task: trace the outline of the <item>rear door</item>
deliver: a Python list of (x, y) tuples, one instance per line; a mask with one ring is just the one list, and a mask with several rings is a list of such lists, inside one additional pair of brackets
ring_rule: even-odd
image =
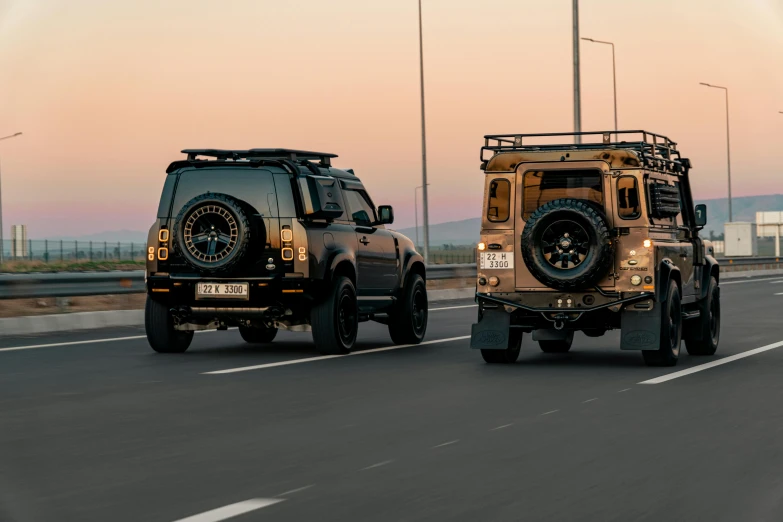
[(357, 258), (358, 271), (357, 278), (358, 292), (360, 296), (383, 295), (390, 295), (398, 284), (397, 252), (393, 236), (382, 226), (372, 226), (377, 220), (375, 208), (366, 192), (360, 184), (353, 182), (343, 182), (343, 197), (349, 212), (349, 218), (356, 234), (358, 243)]

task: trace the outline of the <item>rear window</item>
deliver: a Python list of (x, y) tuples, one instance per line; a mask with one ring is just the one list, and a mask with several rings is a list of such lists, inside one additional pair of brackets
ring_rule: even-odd
[(523, 183), (523, 219), (527, 220), (532, 213), (544, 204), (558, 199), (569, 198), (591, 202), (603, 206), (602, 182), (601, 171), (595, 170), (557, 170), (555, 171), (529, 171), (524, 174)]
[(510, 209), (510, 196), (511, 190), (509, 180), (501, 179), (495, 179), (490, 182), (489, 193), (489, 199), (487, 213), (487, 217), (490, 222), (504, 222), (508, 220)]
[[(272, 173), (263, 169), (257, 169), (229, 167), (231, 168), (204, 168), (184, 171), (180, 174), (174, 198), (174, 204), (171, 210), (172, 215), (177, 215), (184, 206), (193, 198), (208, 192), (225, 194), (248, 204), (258, 213), (265, 217), (278, 217), (278, 211), (275, 185)], [(291, 190), (289, 185), (286, 190)]]

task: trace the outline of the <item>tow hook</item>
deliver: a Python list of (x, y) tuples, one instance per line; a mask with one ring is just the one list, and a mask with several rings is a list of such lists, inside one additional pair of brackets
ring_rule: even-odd
[(562, 320), (555, 320), (554, 325), (555, 329), (558, 330), (562, 330), (565, 324), (564, 323)]
[(568, 322), (568, 316), (565, 314), (558, 314), (553, 317), (554, 327), (557, 330), (562, 330), (564, 327), (567, 320)]

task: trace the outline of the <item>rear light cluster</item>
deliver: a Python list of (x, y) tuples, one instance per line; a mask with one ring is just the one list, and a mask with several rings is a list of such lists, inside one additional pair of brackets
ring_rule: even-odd
[(293, 236), (293, 232), (290, 227), (286, 225), (281, 230), (281, 238), (283, 247), (281, 251), (281, 256), (283, 261), (292, 261), (294, 258), (294, 251), (292, 246)]
[(156, 253), (156, 248), (153, 246), (149, 246), (147, 257), (149, 261), (155, 261), (157, 252), (157, 259), (160, 261), (167, 261), (169, 252), (167, 246), (169, 239), (169, 232), (166, 228), (162, 228), (159, 230), (158, 237), (159, 245)]

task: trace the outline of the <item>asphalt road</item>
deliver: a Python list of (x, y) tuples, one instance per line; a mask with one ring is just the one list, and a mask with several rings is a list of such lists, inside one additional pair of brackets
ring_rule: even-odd
[[(677, 368), (645, 368), (638, 352), (620, 352), (616, 332), (596, 340), (578, 335), (569, 355), (546, 355), (526, 336), (520, 361), (512, 366), (487, 366), (468, 345), (467, 337), (477, 309), (468, 302), (432, 303), (426, 345), (393, 349), (385, 326), (362, 323), (358, 355), (322, 359), (314, 350), (308, 334), (282, 333), (271, 347), (245, 345), (236, 331), (200, 333), (186, 355), (153, 354), (138, 328), (0, 341), (0, 519), (19, 521), (214, 521), (237, 515), (235, 521), (537, 521), (580, 520), (621, 521), (783, 521), (783, 349), (772, 348), (686, 375), (677, 372), (782, 341), (783, 277), (722, 284), (723, 330), (717, 357), (682, 357)], [(677, 377), (655, 384), (639, 384), (666, 375)]]

